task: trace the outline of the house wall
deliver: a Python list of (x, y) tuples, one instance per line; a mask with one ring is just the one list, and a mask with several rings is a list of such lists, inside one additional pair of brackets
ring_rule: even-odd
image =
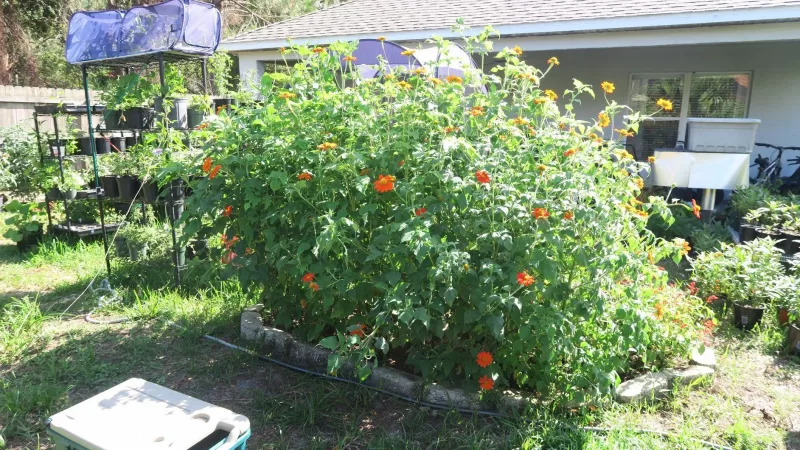
[[(748, 117), (762, 120), (757, 136), (757, 142), (763, 142), (784, 146), (800, 146), (800, 59), (793, 55), (800, 55), (800, 41), (784, 42), (650, 47), (525, 52), (524, 56), (528, 63), (545, 69), (547, 58), (557, 56), (561, 63), (542, 82), (542, 87), (552, 89), (560, 95), (566, 89), (572, 87), (573, 78), (594, 86), (599, 98), (582, 97), (582, 104), (576, 108), (576, 114), (583, 119), (593, 118), (605, 105), (599, 85), (602, 81), (610, 81), (616, 85), (616, 92), (609, 97), (622, 104), (629, 103), (630, 75), (634, 73), (709, 72), (726, 72), (749, 71), (753, 73)], [(784, 159), (800, 156), (800, 152), (785, 152)], [(789, 171), (784, 162), (784, 175), (788, 175)], [(762, 154), (771, 152), (761, 148)]]

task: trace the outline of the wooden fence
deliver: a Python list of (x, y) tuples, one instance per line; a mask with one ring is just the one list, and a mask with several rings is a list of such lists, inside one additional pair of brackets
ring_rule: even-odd
[[(0, 127), (4, 127), (19, 124), (32, 129), (34, 125), (33, 119), (34, 105), (39, 104), (56, 104), (61, 103), (70, 104), (85, 104), (84, 90), (74, 89), (58, 89), (20, 86), (6, 86), (0, 85)], [(53, 131), (53, 120), (48, 117), (39, 117), (40, 129), (44, 131)], [(73, 128), (87, 129), (87, 122), (85, 116), (80, 118), (73, 124)], [(65, 130), (66, 118), (60, 117), (58, 121), (60, 130)], [(96, 102), (96, 94), (92, 91), (92, 102)]]

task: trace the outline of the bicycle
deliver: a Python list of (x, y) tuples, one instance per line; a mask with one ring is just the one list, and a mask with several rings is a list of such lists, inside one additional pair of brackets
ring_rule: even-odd
[[(800, 151), (800, 147), (778, 146), (765, 143), (755, 143), (756, 146), (770, 148), (777, 150), (770, 158), (762, 156), (759, 152), (754, 164), (749, 167), (758, 167), (758, 172), (755, 179), (751, 179), (751, 183), (756, 184), (771, 184), (780, 181), (780, 189), (781, 194), (794, 193), (800, 193), (800, 167), (788, 177), (781, 177), (783, 152), (787, 150)], [(800, 165), (800, 157), (795, 157), (788, 160), (788, 166)], [(776, 156), (772, 160), (772, 156)]]

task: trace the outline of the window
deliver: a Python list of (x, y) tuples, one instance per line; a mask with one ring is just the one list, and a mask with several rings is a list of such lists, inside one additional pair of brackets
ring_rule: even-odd
[[(686, 128), (686, 118), (691, 117), (716, 118), (746, 118), (752, 76), (748, 71), (739, 73), (705, 73), (653, 74), (635, 74), (631, 76), (630, 95), (630, 105), (633, 110), (649, 114), (657, 111), (656, 101), (662, 97), (673, 102), (673, 111), (662, 111), (652, 120), (645, 121), (640, 126), (639, 133), (627, 142), (633, 145), (637, 158), (643, 160), (652, 155), (657, 148), (672, 148), (684, 139)], [(685, 85), (691, 86), (687, 92)]]

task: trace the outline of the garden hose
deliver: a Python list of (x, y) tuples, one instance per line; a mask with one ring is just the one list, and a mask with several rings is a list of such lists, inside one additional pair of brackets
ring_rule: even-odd
[[(519, 418), (505, 414), (491, 411), (454, 407), (450, 405), (428, 402), (399, 394), (376, 387), (367, 385), (360, 382), (306, 369), (257, 353), (252, 350), (233, 344), (205, 333), (203, 339), (222, 345), (228, 348), (254, 356), (261, 360), (277, 365), (290, 370), (320, 378), (336, 381), (364, 388), (408, 402), (419, 406), (448, 411), (455, 411), (467, 415), (475, 415), (515, 420)], [(657, 430), (641, 429), (630, 429), (636, 434), (651, 434), (666, 438), (677, 438), (674, 434)], [(610, 428), (583, 426), (578, 427), (570, 426), (568, 427), (581, 431), (606, 434), (615, 431)], [(96, 310), (93, 310), (85, 316), (87, 322), (95, 324), (113, 324), (126, 322), (132, 320), (126, 317), (104, 322), (91, 319), (92, 313)], [(697, 439), (690, 439), (696, 443), (717, 450), (734, 450), (730, 447)], [(158, 318), (168, 325), (185, 331), (186, 327), (166, 319)], [(97, 290), (104, 289), (102, 285)]]

